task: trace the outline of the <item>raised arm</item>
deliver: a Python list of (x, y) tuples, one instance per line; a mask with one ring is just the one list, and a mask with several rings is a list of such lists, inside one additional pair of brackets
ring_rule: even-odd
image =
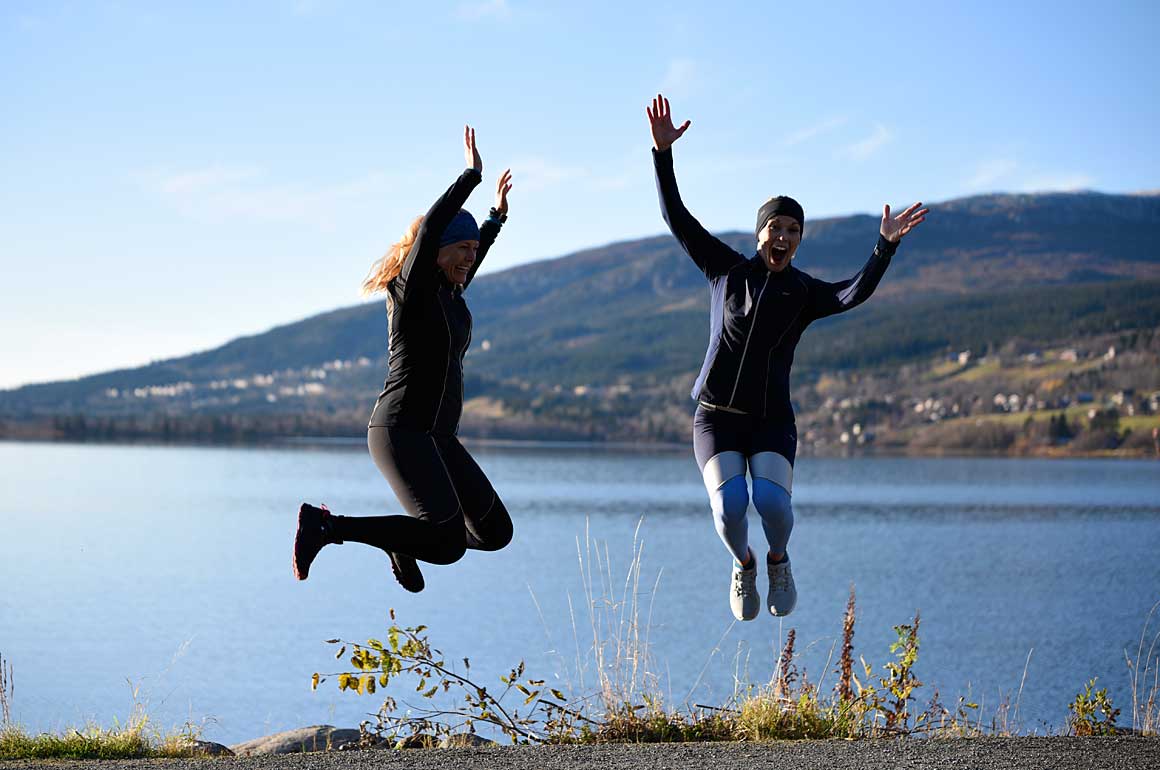
[(832, 283), (813, 279), (810, 288), (810, 305), (808, 309), (811, 320), (847, 311), (862, 303), (872, 295), (889, 265), (902, 237), (910, 232), (922, 222), (929, 209), (919, 209), (921, 203), (915, 203), (896, 217), (891, 217), (889, 204), (884, 206), (879, 238), (870, 258), (860, 271), (851, 279)]
[(708, 232), (691, 214), (682, 201), (673, 171), (672, 144), (683, 135), (691, 123), (687, 120), (678, 128), (673, 125), (668, 100), (659, 94), (646, 109), (654, 142), (653, 156), (658, 193), (663, 217), (673, 234), (686, 252), (703, 272), (710, 278), (723, 274), (745, 258)]
[(495, 206), (489, 211), (489, 216), (480, 227), (480, 242), (475, 261), (472, 265), (464, 282), (464, 290), (469, 285), (499, 233), (502, 226), (506, 221), (508, 210), (507, 194), (512, 190), (511, 173), (509, 168), (500, 177), (497, 183)]
[(434, 203), (425, 216), (397, 279), (403, 287), (404, 297), (421, 287), (433, 284), (436, 280), (436, 260), (439, 248), (439, 242), (443, 232), (464, 204), (472, 191), (482, 179), (482, 162), (476, 146), (474, 129), (465, 125), (464, 138), (465, 157), (468, 167)]

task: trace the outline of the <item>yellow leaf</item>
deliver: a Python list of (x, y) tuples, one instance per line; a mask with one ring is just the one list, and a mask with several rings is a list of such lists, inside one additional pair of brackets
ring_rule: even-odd
[(313, 674), (311, 682), (311, 689), (316, 690), (319, 684), (320, 680), (320, 676), (317, 672)]

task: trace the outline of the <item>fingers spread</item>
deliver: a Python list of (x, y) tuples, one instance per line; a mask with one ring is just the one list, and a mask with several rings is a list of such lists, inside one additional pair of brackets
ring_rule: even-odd
[(910, 216), (920, 205), (921, 207), (921, 202), (916, 202), (907, 208), (900, 214), (897, 216), (900, 218), (905, 218)]

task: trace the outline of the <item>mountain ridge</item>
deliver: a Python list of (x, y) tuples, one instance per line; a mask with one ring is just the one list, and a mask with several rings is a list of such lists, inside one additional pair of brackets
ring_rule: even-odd
[[(1089, 337), (1160, 325), (1160, 195), (1134, 196), (1099, 193), (1000, 194), (959, 198), (933, 206), (930, 220), (905, 240), (873, 299), (862, 308), (812, 326), (799, 349), (794, 392), (821, 373), (904, 365), (966, 348), (997, 350), (1017, 339), (1064, 345), (1081, 333)], [(474, 281), (467, 295), (476, 323), (466, 365), (468, 398), (486, 399), (497, 426), (518, 418), (529, 426), (551, 412), (552, 431), (571, 431), (569, 419), (591, 420), (594, 413), (577, 407), (590, 393), (633, 393), (618, 410), (656, 411), (672, 426), (689, 406), (686, 390), (704, 352), (708, 304), (704, 278), (669, 234), (612, 243), (487, 274)], [(8, 421), (68, 415), (123, 419), (160, 415), (179, 420), (204, 415), (335, 419), (352, 427), (369, 408), (386, 372), (386, 316), (380, 300), (316, 314), (192, 354), (63, 381), (35, 384), (0, 392), (0, 416)], [(862, 214), (809, 221), (796, 265), (827, 281), (853, 275), (867, 259), (877, 237), (878, 218)], [(753, 234), (733, 231), (718, 236), (743, 254), (753, 253)]]

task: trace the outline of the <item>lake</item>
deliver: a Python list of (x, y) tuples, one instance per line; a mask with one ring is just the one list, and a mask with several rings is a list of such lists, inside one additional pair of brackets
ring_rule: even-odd
[[(989, 718), (1003, 697), (1014, 697), (1027, 670), (1018, 710), (1023, 731), (1061, 730), (1069, 702), (1096, 676), (1130, 724), (1130, 690), (1124, 650), (1135, 652), (1149, 610), (1160, 598), (1160, 464), (1147, 461), (893, 458), (799, 459), (795, 481), (795, 529), (790, 545), (800, 602), (790, 618), (734, 623), (726, 602), (731, 560), (716, 535), (691, 451), (638, 451), (550, 446), (472, 447), (512, 514), (516, 532), (512, 546), (499, 553), (470, 553), (456, 565), (425, 568), (427, 590), (408, 595), (394, 581), (384, 554), (358, 543), (328, 547), (301, 584), (291, 575), (290, 550), (299, 502), (325, 502), (336, 513), (377, 515), (401, 511), (362, 444), (247, 448), (0, 443), (0, 654), (14, 669), (13, 719), (32, 731), (127, 719), (136, 697), (159, 727), (202, 724), (207, 739), (230, 743), (317, 722), (354, 727), (383, 697), (339, 694), (332, 680), (311, 693), (310, 674), (343, 671), (326, 639), (384, 637), (391, 607), (404, 625), (426, 624), (431, 641), (453, 660), (470, 656), (473, 674), (488, 685), (521, 660), (553, 685), (578, 694), (593, 686), (592, 637), (580, 564), (596, 573), (595, 553), (610, 562), (614, 587), (606, 592), (594, 576), (587, 587), (620, 601), (637, 536), (641, 550), (639, 602), (667, 703), (722, 704), (741, 681), (768, 682), (784, 634), (794, 627), (808, 676), (830, 688), (835, 676), (825, 670), (852, 583), (858, 595), (855, 652), (878, 667), (888, 659), (893, 627), (923, 613), (917, 676), (949, 702), (968, 691)], [(762, 537), (755, 513), (750, 535)]]

